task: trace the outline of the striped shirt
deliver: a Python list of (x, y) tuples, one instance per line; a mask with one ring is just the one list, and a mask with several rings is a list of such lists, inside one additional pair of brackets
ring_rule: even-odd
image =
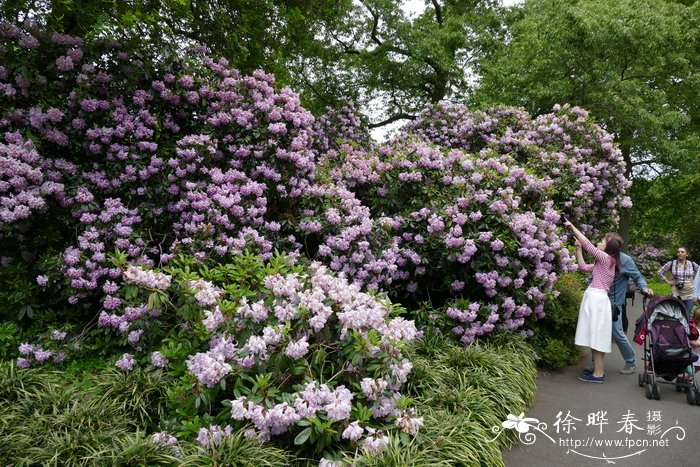
[(600, 250), (587, 239), (582, 242), (582, 248), (593, 256), (595, 260), (593, 264), (585, 264), (579, 267), (580, 270), (592, 273), (592, 280), (589, 287), (601, 289), (608, 291), (612, 283), (615, 276), (615, 267), (616, 263), (615, 258)]
[(657, 271), (658, 275), (662, 280), (666, 279), (666, 274), (670, 269), (674, 282), (685, 282), (692, 283), (695, 277), (695, 273), (698, 269), (698, 265), (692, 261), (686, 260), (682, 266), (681, 266), (677, 260), (667, 262), (662, 268)]

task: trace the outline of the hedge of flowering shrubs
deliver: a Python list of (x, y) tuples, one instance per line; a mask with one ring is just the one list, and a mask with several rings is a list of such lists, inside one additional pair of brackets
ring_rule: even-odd
[(148, 267), (165, 264), (179, 252), (226, 261), (250, 246), (267, 259), (274, 248), (318, 259), (370, 290), (385, 290), (398, 300), (432, 295), (440, 305), (453, 298), (446, 310), (466, 344), (496, 328), (519, 329), (531, 314), (540, 315), (558, 272), (569, 270), (571, 262), (557, 226), (561, 212), (582, 224), (582, 230), (595, 235), (615, 222), (618, 208), (627, 206), (619, 152), (613, 147), (610, 136), (588, 120), (585, 111), (565, 106), (535, 119), (516, 109), (499, 109), (473, 113), (460, 106), (443, 104), (430, 108), (395, 141), (375, 148), (350, 105), (315, 120), (290, 89), (276, 90), (273, 77), (260, 72), (245, 77), (195, 48), (176, 65), (162, 65), (146, 73), (145, 65), (113, 42), (83, 39), (2, 24), (0, 46), (8, 58), (0, 70), (2, 153), (7, 168), (2, 210), (3, 261), (9, 276), (25, 275), (25, 288), (12, 299), (42, 296), (56, 304), (98, 304), (108, 312), (123, 309), (118, 295), (124, 270), (114, 266), (114, 257)]
[(442, 104), (426, 110), (421, 118), (409, 126), (405, 136), (368, 152), (362, 146), (347, 144), (324, 154), (319, 164), (335, 181), (346, 185), (368, 206), (381, 227), (392, 233), (398, 245), (399, 267), (390, 287), (403, 298), (412, 292), (427, 297), (439, 305), (449, 298), (446, 314), (456, 322), (454, 330), (465, 344), (495, 329), (520, 329), (529, 315), (543, 316), (544, 301), (549, 297), (558, 274), (571, 269), (571, 260), (558, 228), (562, 213), (582, 223), (580, 228), (594, 236), (617, 221), (616, 208), (627, 206), (630, 200), (624, 196), (627, 183), (621, 176), (622, 160), (619, 152), (611, 145), (611, 136), (589, 121), (586, 112), (579, 108), (557, 107), (554, 113), (532, 119), (523, 111), (496, 108), (488, 112), (473, 113), (461, 106)]
[[(593, 236), (613, 226), (619, 208), (628, 206), (621, 157), (608, 136), (580, 109), (563, 106), (535, 119), (520, 110), (499, 108), (479, 113), (446, 103), (430, 108), (395, 141), (374, 146), (351, 104), (314, 119), (291, 89), (277, 89), (273, 76), (260, 71), (249, 77), (208, 56), (203, 47), (193, 48), (171, 63), (143, 63), (123, 44), (97, 38), (87, 39), (0, 23), (0, 109), (0, 308), (4, 318), (52, 337), (43, 342), (26, 342), (20, 349), (20, 367), (64, 360), (73, 351), (96, 349), (108, 358), (119, 348), (118, 368), (129, 372), (138, 364), (167, 369), (177, 382), (171, 397), (184, 434), (212, 443), (229, 433), (228, 423), (250, 423), (253, 438), (281, 437), (313, 445), (319, 454), (338, 440), (376, 450), (384, 441), (385, 423), (413, 434), (421, 422), (402, 408), (398, 391), (411, 364), (400, 357), (402, 346), (417, 335), (412, 323), (388, 316), (395, 307), (366, 293), (380, 291), (399, 303), (413, 304), (429, 297), (464, 344), (497, 329), (525, 330), (528, 316), (541, 317), (557, 276), (573, 264), (558, 226), (564, 213)], [(296, 260), (317, 260), (308, 272), (300, 266), (250, 277), (251, 264), (240, 265), (249, 250), (267, 262), (277, 250)], [(97, 344), (82, 329), (96, 320), (102, 333)], [(227, 397), (231, 405), (224, 416), (217, 412)]]

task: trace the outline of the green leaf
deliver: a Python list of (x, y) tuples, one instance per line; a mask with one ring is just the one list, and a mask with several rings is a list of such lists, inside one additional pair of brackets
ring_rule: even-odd
[(295, 445), (300, 445), (306, 442), (309, 438), (312, 432), (312, 428), (308, 427), (303, 430), (295, 437), (294, 442)]

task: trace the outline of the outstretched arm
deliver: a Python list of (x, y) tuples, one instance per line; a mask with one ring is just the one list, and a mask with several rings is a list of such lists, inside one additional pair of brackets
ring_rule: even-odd
[(649, 288), (647, 283), (644, 277), (638, 269), (633, 259), (630, 256), (628, 261), (622, 263), (623, 268), (620, 272), (621, 274), (625, 274), (632, 279), (639, 290), (645, 295), (649, 296), (653, 296), (653, 290)]
[(613, 259), (608, 255), (594, 246), (569, 220), (565, 220), (564, 225), (569, 228), (585, 250), (595, 257), (596, 261), (607, 262)]
[(583, 256), (582, 249), (582, 245), (580, 241), (576, 239), (574, 244), (576, 257), (579, 270), (588, 272), (592, 272), (593, 264), (586, 264)]
[(578, 241), (582, 244), (589, 241), (588, 240), (582, 233), (582, 232), (573, 225), (568, 219), (564, 218), (565, 219), (564, 226), (565, 226), (570, 229)]

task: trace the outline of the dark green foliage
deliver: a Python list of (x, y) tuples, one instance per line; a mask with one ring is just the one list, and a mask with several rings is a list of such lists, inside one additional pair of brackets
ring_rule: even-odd
[(17, 354), (17, 348), (20, 343), (20, 334), (18, 326), (14, 322), (0, 323), (0, 361), (11, 359)]
[(583, 295), (583, 287), (582, 276), (577, 274), (569, 274), (561, 276), (555, 284), (555, 290), (560, 293), (558, 297), (547, 302), (545, 309), (545, 318), (532, 324), (532, 328), (535, 334), (530, 341), (537, 355), (539, 365), (548, 368), (555, 369), (577, 362), (580, 358), (581, 352), (579, 347), (575, 345), (574, 338), (578, 315), (579, 306)]
[(683, 244), (694, 257), (690, 258), (697, 262), (700, 257), (700, 215), (697, 209), (690, 208), (700, 191), (700, 167), (695, 153), (692, 166), (682, 168), (678, 173), (657, 177), (653, 179), (642, 179), (635, 181), (631, 192), (635, 205), (632, 215), (632, 223), (635, 228), (630, 243), (631, 247), (643, 243), (648, 243), (663, 249), (669, 249), (668, 259), (675, 257), (675, 248)]

